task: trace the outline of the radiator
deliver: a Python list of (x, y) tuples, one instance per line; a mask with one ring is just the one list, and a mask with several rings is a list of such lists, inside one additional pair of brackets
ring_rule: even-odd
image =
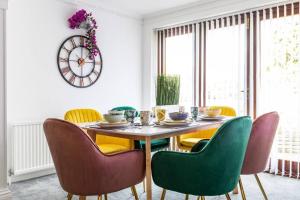
[(11, 126), (10, 143), (11, 144), (9, 156), (11, 156), (9, 159), (11, 164), (10, 165), (9, 173), (11, 178), (12, 182), (23, 180), (52, 173), (54, 172), (54, 167), (46, 139), (43, 129), (43, 125), (40, 121), (35, 123), (24, 123), (14, 124)]

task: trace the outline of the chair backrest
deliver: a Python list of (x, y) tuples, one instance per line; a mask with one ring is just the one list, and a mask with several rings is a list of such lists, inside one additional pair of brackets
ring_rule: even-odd
[(263, 115), (259, 117), (254, 121), (247, 149), (243, 166), (242, 170), (242, 174), (254, 174), (258, 173), (263, 172), (266, 168), (273, 142), (276, 132), (279, 121), (279, 116), (277, 112), (272, 112)]
[(204, 182), (209, 186), (202, 194), (209, 195), (219, 195), (227, 193), (233, 190), (238, 182), (244, 158), (247, 146), (248, 140), (250, 135), (252, 123), (251, 118), (247, 116), (245, 117), (238, 117), (228, 121), (221, 126), (216, 133), (202, 150), (197, 154), (202, 154), (207, 162), (207, 177)]
[(44, 131), (54, 163), (59, 180), (61, 185), (64, 190), (73, 194), (87, 193), (91, 190), (95, 190), (95, 182), (102, 184), (99, 185), (105, 185), (105, 173), (107, 166), (105, 166), (106, 160), (105, 161), (106, 156), (102, 154), (98, 148), (88, 135), (81, 129), (72, 123), (57, 119), (47, 119), (44, 123)]
[(236, 116), (236, 112), (234, 108), (227, 106), (210, 106), (210, 108), (220, 108), (221, 110), (221, 115), (234, 117)]
[(73, 109), (71, 110), (70, 110), (66, 113), (65, 114), (64, 119), (67, 121), (74, 123), (81, 123), (92, 122), (99, 121), (103, 120), (103, 118), (101, 114), (97, 111), (93, 109)]
[[(120, 107), (116, 107), (111, 110), (119, 111), (134, 110), (136, 110), (136, 108), (129, 106), (118, 106)], [(135, 115), (136, 115), (136, 118), (139, 114), (137, 111)]]

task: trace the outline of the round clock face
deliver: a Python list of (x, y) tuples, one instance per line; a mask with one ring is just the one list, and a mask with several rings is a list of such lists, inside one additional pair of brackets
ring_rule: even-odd
[(92, 85), (97, 81), (101, 74), (102, 68), (102, 59), (100, 51), (98, 50), (99, 54), (92, 59), (90, 57), (90, 51), (85, 46), (87, 38), (88, 37), (80, 35), (76, 35), (68, 38), (64, 41), (59, 50), (57, 58), (58, 66), (60, 73), (65, 80), (71, 85), (75, 87), (82, 88), (88, 87)]

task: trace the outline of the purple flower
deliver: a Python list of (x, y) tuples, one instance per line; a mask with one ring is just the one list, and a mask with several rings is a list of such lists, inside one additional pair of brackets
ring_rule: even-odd
[(89, 25), (87, 27), (87, 31), (86, 35), (88, 38), (87, 43), (86, 41), (85, 47), (89, 49), (90, 53), (89, 58), (92, 59), (100, 53), (98, 50), (97, 46), (96, 35), (96, 30), (98, 27), (95, 19), (93, 18), (92, 13), (87, 13), (84, 9), (77, 11), (69, 20), (68, 18), (69, 26), (72, 30), (73, 29), (83, 28), (79, 25), (84, 22)]
[(69, 25), (69, 27), (73, 29), (78, 28), (79, 28), (80, 24), (85, 21), (86, 21), (87, 17), (87, 12), (83, 9), (78, 11), (72, 16), (72, 17), (68, 19)]

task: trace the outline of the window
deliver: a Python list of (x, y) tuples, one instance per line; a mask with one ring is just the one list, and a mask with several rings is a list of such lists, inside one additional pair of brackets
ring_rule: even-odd
[[(166, 72), (170, 74), (181, 74), (182, 80), (180, 103), (188, 107), (195, 103), (200, 106), (225, 105), (233, 107), (239, 115), (251, 114), (253, 118), (271, 111), (277, 111), (280, 116), (280, 123), (273, 147), (270, 165), (271, 171), (282, 175), (300, 178), (300, 47), (300, 2), (294, 2), (248, 12), (202, 21), (196, 24), (186, 25), (196, 27), (194, 32), (176, 28), (172, 28), (164, 30), (167, 35), (165, 45), (162, 41), (159, 47), (161, 58), (167, 63), (160, 63), (167, 66)], [(175, 37), (169, 36), (176, 32)]]
[(275, 150), (276, 156), (281, 159), (296, 161), (300, 162), (300, 78), (300, 51), (300, 24), (299, 16), (289, 16), (267, 20), (263, 20), (261, 23), (261, 66), (259, 70), (258, 91), (258, 114), (261, 114), (272, 111), (278, 111), (280, 115), (280, 125), (277, 134), (277, 146)]
[(166, 75), (180, 75), (180, 83), (181, 81), (180, 90), (180, 95), (179, 104), (183, 106), (190, 107), (193, 103), (193, 75), (194, 63), (193, 65), (194, 56), (193, 49), (194, 51), (194, 46), (193, 33), (181, 35), (166, 38)]
[(207, 47), (206, 60), (206, 105), (225, 105), (230, 106), (236, 109), (238, 114), (242, 115), (246, 113), (245, 110), (246, 106), (245, 93), (246, 88), (245, 83), (245, 48), (246, 44), (245, 43), (245, 24), (229, 26), (221, 28), (213, 29), (207, 31), (207, 40), (206, 45)]

